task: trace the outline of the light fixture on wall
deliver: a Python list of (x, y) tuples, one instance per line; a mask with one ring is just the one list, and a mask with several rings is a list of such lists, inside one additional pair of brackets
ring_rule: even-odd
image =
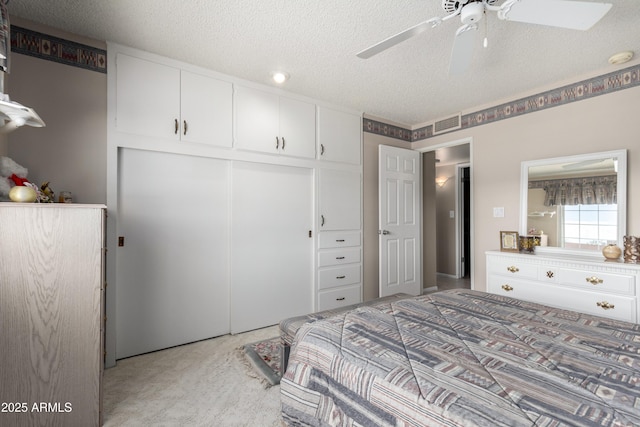
[(608, 59), (608, 62), (612, 65), (617, 65), (625, 63), (631, 60), (633, 56), (634, 55), (632, 51), (623, 51), (625, 52), (620, 52), (613, 55)]
[(272, 73), (272, 79), (278, 84), (282, 84), (290, 78), (289, 74), (285, 72), (279, 71)]
[(435, 180), (436, 184), (440, 187), (443, 187), (449, 179), (449, 177), (437, 177)]
[(9, 95), (4, 93), (4, 78), (6, 73), (9, 73), (9, 67), (11, 39), (9, 17), (7, 7), (8, 0), (0, 0), (0, 133), (8, 133), (24, 125), (36, 127), (44, 127), (45, 123), (33, 109), (18, 103), (10, 100)]

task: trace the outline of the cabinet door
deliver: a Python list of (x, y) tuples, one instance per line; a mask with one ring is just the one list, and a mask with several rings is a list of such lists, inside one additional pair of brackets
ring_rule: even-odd
[(253, 89), (240, 87), (236, 87), (235, 92), (236, 124), (235, 145), (239, 148), (270, 153), (277, 153), (279, 145), (276, 140), (279, 136), (279, 97), (273, 94)]
[(335, 161), (356, 164), (361, 164), (361, 141), (362, 121), (360, 116), (332, 109), (326, 107), (318, 106), (318, 153), (319, 159), (331, 161)]
[(291, 156), (315, 158), (315, 105), (302, 101), (284, 97), (280, 97), (280, 127), (279, 134), (281, 138), (281, 153)]
[(175, 68), (122, 54), (118, 54), (116, 58), (117, 79), (116, 98), (116, 127), (119, 131), (147, 136), (178, 139), (178, 133), (175, 128), (180, 118), (180, 70)]
[(124, 246), (116, 248), (118, 266), (116, 299), (117, 337), (117, 359), (222, 335), (229, 332), (228, 289), (229, 283), (228, 262), (229, 213), (228, 208), (228, 161), (208, 158), (140, 150), (122, 149), (118, 160), (119, 176), (118, 235), (124, 238)]
[(231, 147), (232, 143), (232, 84), (206, 76), (183, 71), (181, 71), (181, 141), (202, 143), (219, 146)]
[(345, 171), (326, 169), (321, 169), (319, 173), (319, 231), (358, 229), (361, 227), (361, 177), (359, 172)]
[(237, 333), (276, 324), (282, 319), (313, 312), (313, 239), (308, 236), (312, 226), (312, 177), (310, 169), (254, 163), (234, 162), (232, 168), (232, 209), (233, 213), (231, 251), (231, 333)]

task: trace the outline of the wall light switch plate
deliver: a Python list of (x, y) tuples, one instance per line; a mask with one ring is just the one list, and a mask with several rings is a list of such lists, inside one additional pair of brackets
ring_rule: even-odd
[(449, 218), (455, 218), (455, 212), (454, 210), (450, 210), (449, 213)]
[(504, 217), (504, 207), (494, 207), (493, 210), (493, 217), (496, 218), (500, 218)]

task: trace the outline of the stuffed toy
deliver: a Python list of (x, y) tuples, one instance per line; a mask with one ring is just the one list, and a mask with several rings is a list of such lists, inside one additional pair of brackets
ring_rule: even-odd
[(20, 165), (8, 157), (0, 156), (0, 201), (10, 201), (9, 194), (12, 187), (17, 186), (26, 186), (32, 188), (37, 194), (36, 202), (53, 202), (55, 196), (53, 191), (49, 186), (49, 182), (45, 182), (39, 187), (27, 180), (28, 169)]
[[(28, 169), (20, 165), (8, 157), (0, 156), (0, 201), (10, 201), (9, 196), (9, 192), (13, 186), (18, 185), (13, 177), (25, 181), (28, 173)], [(25, 185), (23, 183), (19, 185)]]

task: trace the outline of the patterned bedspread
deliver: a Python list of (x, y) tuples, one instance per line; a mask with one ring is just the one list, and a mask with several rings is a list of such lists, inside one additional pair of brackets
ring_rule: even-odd
[(395, 302), (383, 309), (365, 307), (302, 326), (296, 337), (287, 370), (281, 381), (282, 414), (286, 425), (294, 426), (640, 426), (640, 325), (610, 320), (486, 293), (454, 289)]

